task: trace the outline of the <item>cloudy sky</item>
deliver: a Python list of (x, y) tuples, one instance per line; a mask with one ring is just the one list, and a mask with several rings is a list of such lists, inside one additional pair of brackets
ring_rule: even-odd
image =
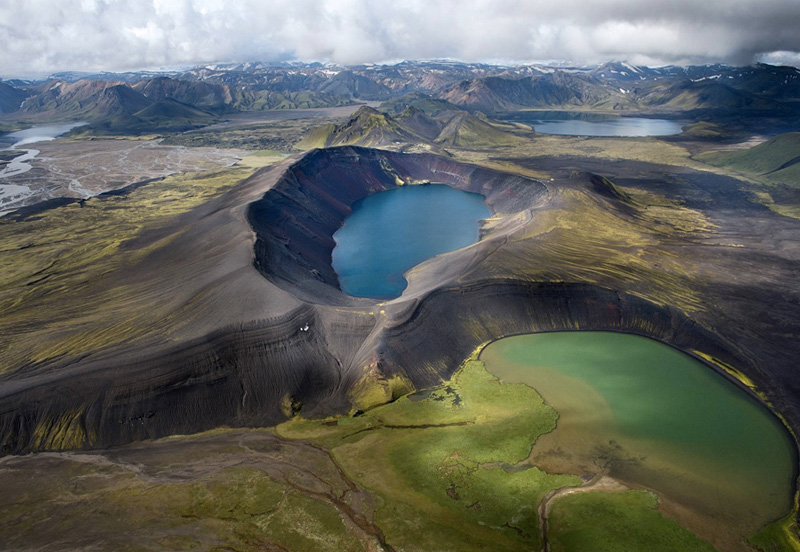
[(800, 0), (260, 0), (0, 0), (0, 76), (38, 76), (61, 70), (121, 70), (183, 66), (213, 62), (262, 60), (331, 61), (344, 64), (438, 58), (451, 58), (469, 61), (519, 62), (561, 60), (583, 63), (620, 60), (649, 65), (721, 62), (747, 64), (756, 61), (800, 65)]

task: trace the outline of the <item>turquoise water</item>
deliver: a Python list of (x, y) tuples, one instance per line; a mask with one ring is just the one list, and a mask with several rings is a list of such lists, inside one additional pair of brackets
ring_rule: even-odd
[(776, 417), (744, 391), (694, 358), (656, 341), (633, 335), (603, 332), (560, 332), (507, 337), (489, 345), (480, 355), (489, 372), (507, 382), (524, 383), (536, 389), (559, 414), (558, 428), (535, 443), (531, 460), (546, 469), (574, 473), (605, 473), (656, 491), (690, 509), (694, 515), (717, 521), (724, 520), (753, 534), (760, 526), (780, 518), (791, 509), (796, 465), (795, 445), (789, 433)]
[(583, 114), (552, 112), (518, 112), (505, 119), (532, 125), (536, 132), (547, 134), (582, 136), (615, 137), (634, 137), (676, 135), (681, 133), (683, 123), (669, 120), (631, 117), (623, 117), (595, 114)]
[(332, 266), (337, 273), (342, 291), (350, 296), (389, 299), (399, 297), (408, 284), (402, 276), (407, 270), (436, 255), (461, 248), (476, 242), (479, 236), (479, 221), (491, 215), (482, 195), (457, 190), (445, 185), (405, 186), (371, 195), (355, 203), (351, 214), (334, 236), (336, 243), (333, 253)]

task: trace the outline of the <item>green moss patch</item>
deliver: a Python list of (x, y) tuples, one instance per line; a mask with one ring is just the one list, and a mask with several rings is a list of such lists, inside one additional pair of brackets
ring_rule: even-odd
[(338, 420), (335, 426), (312, 421), (294, 420), (277, 429), (285, 437), (310, 439), (329, 448), (336, 461), (350, 477), (378, 495), (383, 504), (377, 511), (376, 520), (383, 529), (388, 542), (402, 549), (440, 550), (512, 550), (540, 546), (537, 508), (544, 495), (551, 490), (581, 483), (580, 479), (570, 475), (551, 475), (534, 468), (521, 469), (511, 467), (525, 459), (538, 436), (554, 429), (557, 415), (529, 386), (503, 384), (486, 372), (481, 361), (469, 361), (450, 381), (438, 387), (371, 410), (362, 416)]
[(654, 552), (713, 551), (713, 547), (676, 523), (657, 512), (658, 500), (654, 494), (643, 491), (628, 491), (620, 493), (596, 492), (568, 495), (558, 499), (553, 504), (549, 519), (549, 539), (552, 552), (619, 552), (637, 550)]

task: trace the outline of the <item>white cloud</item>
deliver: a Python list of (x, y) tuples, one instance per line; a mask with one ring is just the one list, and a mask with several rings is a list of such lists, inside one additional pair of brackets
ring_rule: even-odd
[(35, 0), (0, 2), (0, 76), (43, 74), (59, 70), (125, 70), (146, 67), (185, 65), (215, 61), (266, 61), (289, 58), (353, 63), (445, 57), (474, 61), (492, 59), (525, 61), (537, 59), (569, 59), (579, 63), (621, 59), (657, 63), (721, 61), (735, 63), (776, 60), (797, 63), (800, 50), (800, 8), (797, 0), (686, 0), (510, 0), (410, 0), (391, 2), (380, 0)]

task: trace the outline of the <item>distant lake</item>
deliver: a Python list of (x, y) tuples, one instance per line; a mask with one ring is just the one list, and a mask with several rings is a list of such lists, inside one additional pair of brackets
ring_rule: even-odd
[(68, 132), (72, 129), (87, 124), (81, 122), (56, 125), (40, 126), (14, 132), (1, 136), (0, 139), (3, 143), (15, 148), (23, 146), (28, 144), (45, 141), (51, 141), (59, 136)]
[(408, 284), (402, 274), (431, 257), (467, 246), (479, 239), (479, 221), (491, 215), (482, 195), (457, 190), (445, 185), (429, 184), (402, 187), (374, 194), (360, 200), (354, 204), (352, 213), (334, 235), (336, 245), (333, 251), (333, 268), (337, 272), (342, 291), (350, 296), (389, 299), (399, 297)]
[(503, 120), (524, 123), (532, 126), (537, 133), (579, 136), (632, 137), (677, 135), (681, 133), (684, 123), (670, 120), (635, 117), (622, 117), (610, 115), (567, 112), (556, 112), (524, 111), (507, 115)]

